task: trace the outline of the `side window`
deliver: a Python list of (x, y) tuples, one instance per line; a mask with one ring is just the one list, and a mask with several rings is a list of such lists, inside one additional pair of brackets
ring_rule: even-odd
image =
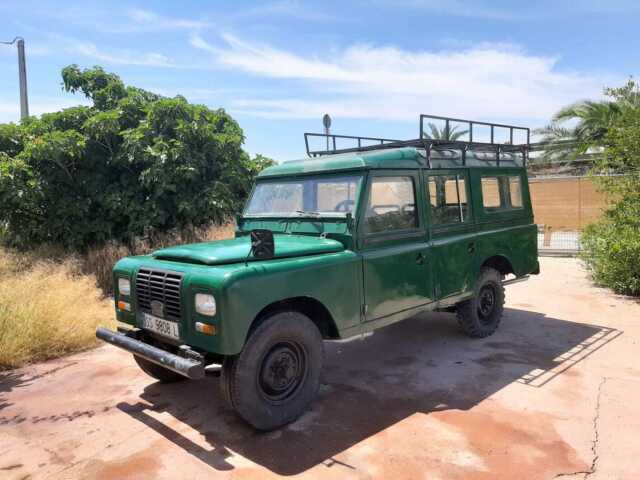
[(485, 210), (489, 212), (501, 210), (515, 209), (523, 207), (522, 198), (522, 190), (519, 176), (486, 176), (481, 179), (483, 203)]
[(501, 200), (498, 177), (482, 177), (481, 181), (483, 206), (488, 211), (493, 211), (501, 208)]
[(466, 183), (464, 177), (457, 175), (430, 175), (428, 181), (428, 186), (431, 214), (431, 224), (438, 225), (465, 222), (468, 218), (468, 208), (466, 190)]
[(510, 204), (512, 208), (520, 208), (523, 206), (522, 199), (522, 194), (520, 180), (520, 176), (509, 176), (509, 188)]
[(359, 177), (339, 177), (331, 181), (322, 181), (317, 183), (317, 211), (322, 212), (352, 212), (355, 204), (355, 199), (360, 179)]
[(415, 188), (413, 178), (408, 176), (400, 176), (396, 177), (373, 177), (365, 217), (365, 233), (374, 233), (405, 230), (417, 228), (418, 224), (415, 196)]

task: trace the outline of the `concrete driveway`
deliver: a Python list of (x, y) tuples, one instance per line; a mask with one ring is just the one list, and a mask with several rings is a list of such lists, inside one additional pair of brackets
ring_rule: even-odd
[(79, 478), (102, 479), (145, 478), (267, 478), (296, 475), (307, 478), (482, 479), (515, 478), (550, 478), (631, 479), (640, 477), (640, 304), (593, 287), (575, 259), (543, 259), (541, 276), (506, 288), (508, 305), (501, 328), (490, 338), (475, 341), (460, 335), (452, 314), (423, 315), (386, 328), (365, 340), (326, 344), (326, 366), (320, 396), (308, 413), (286, 428), (270, 433), (257, 433), (243, 423), (223, 404), (215, 374), (201, 381), (161, 385), (138, 370), (130, 356), (110, 346), (0, 375), (0, 478)]

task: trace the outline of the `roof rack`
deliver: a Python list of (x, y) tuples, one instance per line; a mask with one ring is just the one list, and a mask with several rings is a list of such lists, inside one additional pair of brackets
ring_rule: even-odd
[[(419, 118), (420, 129), (418, 138), (408, 140), (316, 133), (304, 133), (306, 150), (309, 157), (315, 157), (338, 154), (407, 147), (412, 147), (424, 149), (428, 166), (432, 168), (432, 155), (436, 152), (441, 153), (447, 151), (459, 152), (459, 158), (462, 165), (466, 165), (467, 156), (469, 152), (479, 152), (494, 153), (496, 166), (500, 166), (501, 157), (510, 156), (517, 154), (521, 155), (522, 165), (526, 166), (530, 144), (530, 129), (526, 127), (437, 116), (422, 114)], [(434, 125), (429, 120), (444, 122), (444, 128), (439, 133), (444, 138), (433, 138), (430, 133), (425, 132), (425, 125)], [(308, 141), (313, 138), (322, 138), (326, 140), (326, 150), (311, 150)], [(488, 127), (489, 133), (487, 141), (478, 141), (477, 129), (474, 141), (474, 127)], [(354, 142), (354, 146), (347, 148), (336, 148), (337, 140)], [(508, 139), (501, 143), (496, 140), (496, 132), (508, 132)], [(520, 143), (514, 143), (514, 133), (525, 134), (526, 142)], [(464, 131), (454, 131), (461, 126), (467, 129)], [(462, 136), (467, 136), (469, 140), (459, 140)]]

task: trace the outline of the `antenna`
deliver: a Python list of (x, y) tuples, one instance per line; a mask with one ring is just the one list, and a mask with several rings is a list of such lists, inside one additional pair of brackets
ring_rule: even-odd
[(331, 122), (331, 118), (328, 113), (323, 116), (322, 122), (323, 121), (324, 130), (326, 137), (326, 150), (329, 151), (329, 141)]

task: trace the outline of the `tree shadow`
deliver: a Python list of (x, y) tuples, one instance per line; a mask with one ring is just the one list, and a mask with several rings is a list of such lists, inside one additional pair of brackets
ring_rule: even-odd
[[(514, 381), (541, 388), (558, 375), (622, 333), (617, 330), (547, 317), (541, 313), (506, 308), (503, 326), (494, 336), (474, 341), (460, 334), (451, 314), (439, 313), (419, 316), (377, 331), (372, 337), (347, 343), (327, 342), (324, 372), (319, 396), (310, 410), (295, 422), (277, 431), (266, 433), (257, 432), (242, 421), (225, 404), (219, 392), (219, 379), (208, 375), (203, 381), (164, 385), (155, 382), (146, 387), (138, 404), (120, 403), (118, 408), (153, 429), (178, 446), (217, 470), (228, 470), (234, 467), (226, 460), (231, 450), (276, 473), (283, 475), (298, 474), (320, 463), (330, 466), (340, 464), (347, 468), (354, 468), (332, 459), (335, 455), (417, 412), (425, 413), (450, 409), (467, 410)], [(190, 440), (148, 414), (148, 410), (166, 412), (201, 433), (208, 444), (206, 448)]]

